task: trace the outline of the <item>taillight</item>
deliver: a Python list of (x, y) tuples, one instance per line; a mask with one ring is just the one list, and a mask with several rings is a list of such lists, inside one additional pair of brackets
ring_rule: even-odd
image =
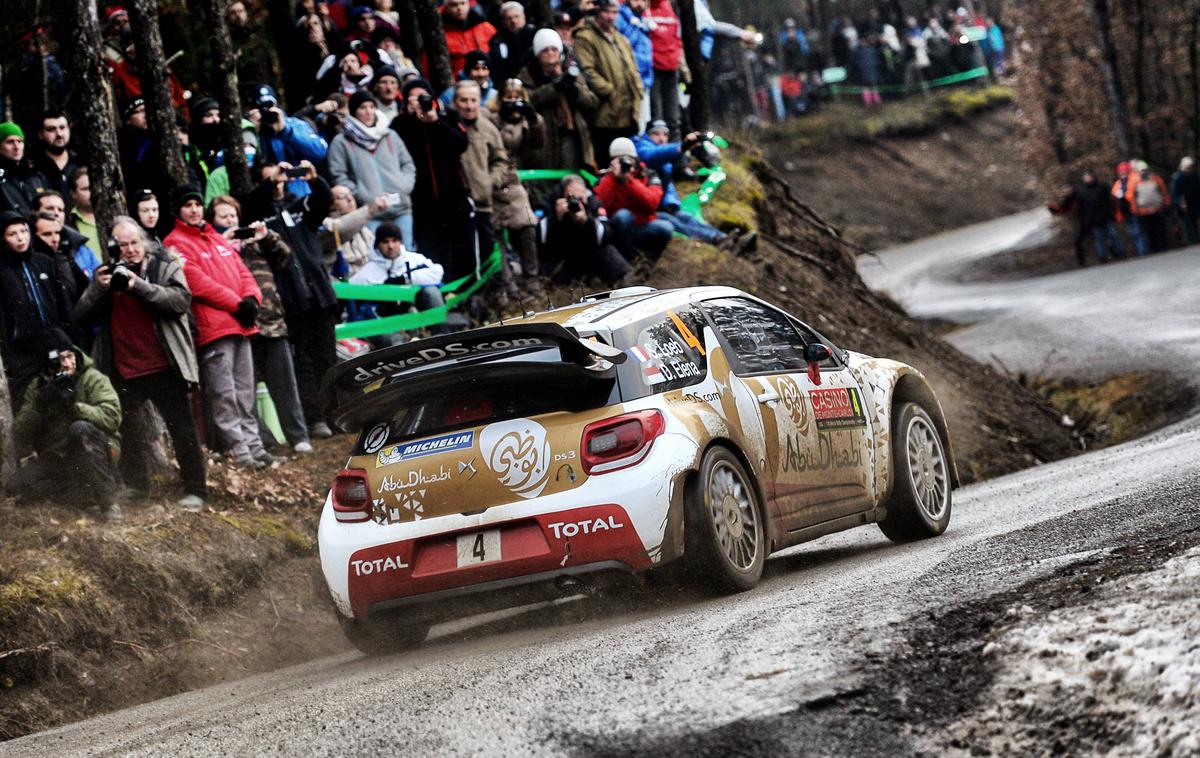
[(366, 471), (362, 469), (345, 469), (338, 474), (332, 489), (332, 500), (335, 516), (339, 522), (354, 523), (366, 521), (371, 517), (372, 501)]
[(665, 419), (658, 410), (647, 410), (628, 414), (590, 424), (583, 431), (581, 450), (582, 467), (588, 475), (605, 473), (635, 465), (648, 455), (654, 439), (661, 435), (665, 428)]

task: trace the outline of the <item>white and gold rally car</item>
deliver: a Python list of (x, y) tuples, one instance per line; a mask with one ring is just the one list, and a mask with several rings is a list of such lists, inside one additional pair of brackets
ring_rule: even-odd
[(447, 614), (485, 611), (560, 595), (617, 574), (638, 574), (681, 560), (690, 580), (731, 592), (755, 586), (769, 553), (833, 532), (874, 522), (894, 541), (940, 535), (947, 527), (957, 475), (943, 412), (925, 377), (909, 365), (841, 350), (798, 319), (734, 288), (702, 287), (665, 291), (636, 287), (586, 298), (578, 304), (475, 330), (425, 339), (367, 354), (332, 369), (324, 384), (331, 414), (340, 427), (362, 429), (351, 457), (334, 482), (319, 524), (319, 547), (323, 571), (347, 637), (365, 652), (382, 652), (417, 643)]

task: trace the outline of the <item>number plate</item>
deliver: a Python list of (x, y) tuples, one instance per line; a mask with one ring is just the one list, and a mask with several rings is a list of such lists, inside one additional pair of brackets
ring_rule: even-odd
[(499, 529), (466, 534), (457, 536), (457, 566), (461, 567), (497, 561), (501, 559), (501, 537)]

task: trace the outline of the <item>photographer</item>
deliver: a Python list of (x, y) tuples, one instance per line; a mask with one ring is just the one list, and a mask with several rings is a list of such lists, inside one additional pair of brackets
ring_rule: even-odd
[(552, 29), (542, 29), (535, 34), (533, 45), (534, 58), (518, 75), (528, 94), (528, 101), (546, 124), (545, 139), (541, 145), (523, 144), (518, 160), (522, 168), (563, 169), (573, 171), (596, 167), (590, 132), (589, 120), (600, 102), (574, 63), (564, 59), (562, 39)]
[[(326, 141), (316, 133), (308, 122), (300, 118), (287, 116), (279, 106), (278, 96), (270, 85), (262, 84), (255, 87), (253, 105), (245, 116), (259, 128), (258, 151), (258, 161), (264, 164), (277, 164), (283, 162), (299, 165), (304, 160), (317, 164), (325, 160), (328, 148)], [(309, 192), (307, 183), (300, 178), (289, 180), (288, 191), (300, 198)]]
[(454, 279), (474, 271), (478, 259), (473, 224), (473, 206), (461, 159), (469, 144), (468, 135), (454, 112), (443, 112), (432, 95), (432, 86), (424, 79), (414, 79), (404, 84), (402, 91), (406, 102), (405, 111), (393, 121), (391, 127), (404, 141), (417, 167), (416, 180), (412, 195), (416, 250), (446, 267), (448, 278)]
[(249, 338), (258, 332), (255, 323), (261, 300), (261, 292), (252, 275), (229, 242), (205, 221), (202, 197), (195, 186), (184, 185), (174, 193), (172, 206), (177, 218), (173, 231), (165, 238), (165, 244), (178, 250), (185, 260), (187, 282), (192, 292), (191, 307), (196, 326), (196, 344), (203, 373), (206, 402), (227, 454), (238, 465), (252, 469), (263, 469), (269, 457), (259, 436), (256, 416), (254, 370)]
[(613, 140), (608, 151), (612, 156), (609, 169), (602, 177), (595, 192), (610, 214), (610, 225), (614, 243), (627, 259), (632, 260), (640, 252), (654, 259), (660, 256), (673, 235), (673, 228), (668, 222), (657, 219), (656, 210), (664, 194), (661, 179), (638, 160), (636, 148), (630, 139), (621, 137)]
[[(192, 295), (180, 260), (151, 239), (140, 223), (127, 216), (117, 216), (112, 229), (114, 260), (99, 269), (77, 305), (81, 321), (98, 328), (94, 351), (97, 368), (113, 381), (126, 413), (122, 428), (130, 439), (129, 427), (142, 403), (152, 402), (164, 419), (180, 469), (185, 495), (176, 503), (185, 510), (200, 510), (207, 495), (205, 461), (192, 412), (191, 388), (199, 383), (199, 373), (188, 320)], [(127, 487), (145, 493), (150, 487), (148, 451), (134, 447), (125, 451), (120, 464)]]
[(387, 196), (389, 203), (387, 208), (374, 214), (373, 221), (394, 221), (405, 234), (406, 246), (414, 246), (411, 194), (416, 178), (416, 167), (402, 139), (378, 117), (376, 102), (370, 93), (360, 90), (350, 97), (350, 114), (346, 119), (342, 133), (335, 137), (329, 148), (328, 159), (329, 171), (334, 183), (349, 188), (360, 205), (367, 205), (380, 196)]
[(538, 225), (538, 235), (542, 265), (555, 281), (560, 282), (597, 277), (612, 285), (618, 285), (631, 271), (630, 263), (608, 241), (609, 231), (601, 219), (605, 212), (579, 175), (569, 175), (560, 182), (552, 210)]
[[(503, 238), (503, 232), (507, 232), (508, 242), (520, 257), (523, 284), (531, 295), (538, 295), (541, 291), (536, 243), (536, 218), (531, 207), (528, 193), (517, 175), (520, 165), (518, 156), (526, 149), (534, 149), (545, 143), (545, 121), (529, 104), (524, 87), (519, 80), (511, 79), (505, 82), (502, 98), (488, 110), (488, 115), (499, 129), (502, 142), (509, 157), (509, 168), (500, 187), (496, 190), (493, 200), (493, 225), (498, 236)], [(502, 268), (503, 275), (511, 276), (511, 271), (507, 265)]]
[(113, 465), (114, 457), (119, 454), (119, 429), (122, 417), (118, 396), (108, 378), (94, 368), (91, 359), (74, 347), (65, 333), (56, 329), (48, 333), (44, 340), (43, 369), (25, 391), (23, 405), (14, 420), (14, 433), (20, 453), (36, 452), (37, 457), (21, 466), (5, 484), (6, 493), (24, 500), (53, 499), (81, 506), (98, 506), (106, 519), (118, 520), (123, 516), (115, 500), (117, 482)]

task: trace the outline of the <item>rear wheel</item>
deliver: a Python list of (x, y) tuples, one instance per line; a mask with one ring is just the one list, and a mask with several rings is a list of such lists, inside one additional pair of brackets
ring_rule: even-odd
[(431, 626), (426, 623), (403, 622), (393, 619), (383, 619), (363, 621), (348, 619), (338, 614), (342, 630), (347, 640), (363, 653), (370, 656), (384, 655), (414, 648), (424, 641)]
[(951, 498), (949, 461), (936, 427), (930, 415), (916, 403), (902, 403), (895, 409), (892, 426), (892, 443), (894, 480), (892, 497), (887, 507), (887, 517), (878, 523), (884, 534), (893, 541), (904, 542), (940, 535), (947, 529), (951, 512)]
[(714, 588), (725, 591), (742, 591), (753, 587), (761, 578), (767, 549), (765, 526), (757, 492), (741, 462), (726, 448), (714, 447), (703, 456), (698, 477), (689, 485), (685, 501), (685, 557), (692, 580), (708, 590)]

